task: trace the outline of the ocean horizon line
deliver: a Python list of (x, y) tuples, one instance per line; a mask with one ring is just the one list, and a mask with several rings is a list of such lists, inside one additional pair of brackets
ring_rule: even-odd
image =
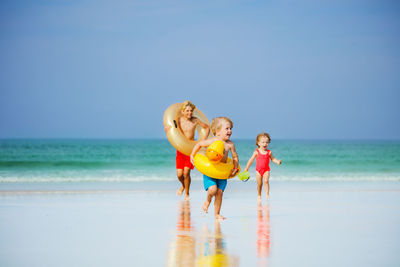
[[(149, 140), (164, 141), (162, 140), (168, 141), (167, 137), (0, 137), (0, 141), (13, 141), (13, 140), (17, 141), (22, 140), (53, 140), (57, 141), (64, 140), (68, 141), (69, 140), (73, 140), (91, 141), (89, 140), (98, 141), (114, 141), (118, 140), (125, 141), (134, 141), (139, 140), (151, 141)], [(400, 138), (273, 138), (274, 141), (400, 141)], [(256, 137), (247, 138), (249, 137), (244, 137), (240, 138), (231, 138), (234, 142), (235, 140), (240, 141), (254, 141)]]

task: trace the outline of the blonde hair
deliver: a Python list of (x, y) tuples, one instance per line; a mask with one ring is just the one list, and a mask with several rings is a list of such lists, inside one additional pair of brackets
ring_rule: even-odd
[(196, 107), (191, 101), (187, 100), (183, 102), (181, 108), (182, 112), (183, 111), (189, 106), (194, 110)]
[(256, 146), (259, 147), (258, 144), (259, 140), (263, 137), (265, 137), (269, 139), (269, 142), (271, 142), (271, 139), (269, 134), (264, 132), (259, 134), (258, 134), (256, 138)]
[(231, 124), (231, 127), (233, 127), (233, 122), (227, 117), (217, 117), (212, 120), (210, 128), (211, 128), (213, 134), (216, 135), (216, 132), (220, 129), (222, 125), (222, 121), (223, 121), (227, 122)]

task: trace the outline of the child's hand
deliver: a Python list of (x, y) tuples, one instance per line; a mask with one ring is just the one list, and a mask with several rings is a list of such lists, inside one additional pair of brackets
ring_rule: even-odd
[(194, 156), (192, 155), (190, 155), (190, 160), (193, 165), (194, 165)]
[(233, 168), (231, 172), (229, 177), (231, 177), (235, 176), (239, 169), (237, 168)]
[(280, 165), (281, 165), (282, 160), (277, 160), (277, 164)]

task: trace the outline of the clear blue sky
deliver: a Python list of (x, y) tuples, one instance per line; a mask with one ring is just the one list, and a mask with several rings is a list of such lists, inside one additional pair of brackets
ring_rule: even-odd
[(400, 5), (398, 1), (308, 0), (279, 1), (235, 0), (174, 1), (149, 0), (105, 1), (100, 0), (88, 1), (68, 0), (2, 1), (0, 5), (0, 138), (69, 138), (164, 138), (162, 123), (163, 112), (170, 104), (190, 99), (210, 118), (223, 115), (231, 118), (235, 122), (233, 138), (253, 138), (261, 131), (267, 131), (275, 138), (324, 139), (349, 138), (400, 139)]

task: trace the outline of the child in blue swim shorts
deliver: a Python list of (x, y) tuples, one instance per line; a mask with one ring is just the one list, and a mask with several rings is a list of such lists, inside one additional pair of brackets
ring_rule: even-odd
[[(207, 147), (217, 140), (223, 141), (225, 150), (221, 162), (226, 162), (228, 155), (229, 151), (231, 151), (234, 166), (230, 173), (230, 177), (233, 177), (238, 171), (238, 167), (239, 163), (238, 156), (235, 149), (234, 143), (229, 139), (232, 133), (233, 123), (229, 118), (225, 117), (218, 117), (213, 119), (210, 127), (215, 137), (210, 139), (200, 141), (195, 145), (191, 154), (191, 162), (194, 163), (194, 155), (198, 152), (201, 147)], [(207, 214), (208, 208), (214, 196), (214, 209), (215, 219), (220, 220), (226, 219), (220, 213), (222, 202), (223, 197), (223, 193), (226, 187), (227, 183), (227, 179), (217, 179), (204, 175), (203, 178), (204, 187), (207, 192), (207, 198), (202, 207), (202, 208)]]
[(225, 179), (218, 179), (212, 178), (206, 175), (203, 175), (203, 182), (205, 190), (208, 191), (209, 187), (211, 186), (215, 186), (223, 191), (225, 190), (227, 184), (227, 180)]

